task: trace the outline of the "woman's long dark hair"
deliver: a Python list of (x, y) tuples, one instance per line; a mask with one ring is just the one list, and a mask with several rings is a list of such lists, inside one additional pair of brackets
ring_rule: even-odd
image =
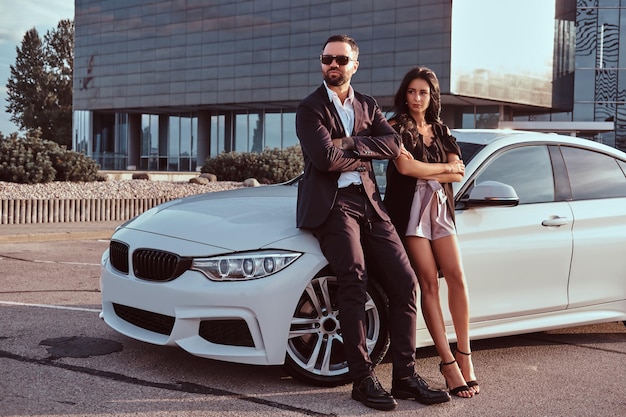
[(423, 79), (430, 85), (430, 102), (425, 114), (425, 121), (428, 123), (441, 123), (440, 118), (441, 107), (440, 96), (440, 88), (438, 79), (435, 73), (430, 69), (426, 67), (422, 67), (418, 66), (408, 71), (404, 77), (395, 95), (393, 109), (393, 113), (392, 120), (403, 114), (410, 114), (406, 98), (406, 94), (410, 83), (416, 79)]

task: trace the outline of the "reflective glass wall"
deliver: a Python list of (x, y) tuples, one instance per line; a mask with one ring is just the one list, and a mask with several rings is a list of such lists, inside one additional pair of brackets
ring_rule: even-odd
[(626, 37), (626, 0), (577, 0), (576, 23), (576, 63), (573, 118), (582, 121), (615, 121), (615, 132), (604, 133), (601, 136), (602, 142), (626, 150), (626, 39), (620, 43), (621, 38)]
[(376, 97), (383, 106), (389, 106), (396, 88), (407, 69), (420, 63), (427, 63), (436, 70), (443, 85), (449, 85), (450, 0), (399, 1), (389, 4), (375, 0), (321, 0), (316, 1), (264, 0), (169, 1), (165, 0), (75, 0), (74, 110), (91, 112), (93, 123), (86, 132), (87, 125), (75, 126), (90, 140), (89, 151), (105, 169), (194, 170), (203, 164), (205, 159), (226, 151), (255, 152), (267, 148), (283, 148), (299, 143), (295, 134), (295, 110), (298, 103), (322, 83), (318, 57), (326, 39), (337, 31), (347, 33), (358, 41), (361, 50), (359, 70), (352, 82), (356, 89)]

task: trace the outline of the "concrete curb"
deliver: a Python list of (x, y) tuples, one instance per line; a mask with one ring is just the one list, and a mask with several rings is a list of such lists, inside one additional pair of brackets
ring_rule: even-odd
[(0, 243), (40, 242), (54, 241), (75, 240), (109, 240), (114, 232), (112, 231), (74, 231), (72, 232), (61, 232), (39, 233), (30, 233), (7, 235), (0, 235)]

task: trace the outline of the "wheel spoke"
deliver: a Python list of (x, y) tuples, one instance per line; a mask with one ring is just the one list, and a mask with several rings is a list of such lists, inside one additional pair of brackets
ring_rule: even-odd
[(310, 371), (314, 370), (323, 344), (323, 339), (321, 338), (317, 338), (317, 340), (315, 344), (315, 346), (309, 357), (307, 362), (304, 367), (309, 371)]
[(322, 375), (326, 375), (330, 373), (332, 349), (333, 342), (335, 338), (332, 336), (329, 337), (324, 345), (325, 347), (323, 354), (322, 362), (320, 367), (320, 371)]
[(324, 278), (319, 280), (319, 283), (322, 296), (323, 300), (323, 306), (325, 307), (329, 314), (333, 312), (332, 307), (330, 292), (328, 284), (328, 278)]
[(315, 318), (303, 318), (293, 317), (291, 323), (291, 328), (289, 334), (289, 338), (294, 338), (309, 335), (320, 333), (317, 324), (319, 323), (319, 319)]
[(320, 301), (316, 293), (312, 282), (306, 287), (306, 291), (309, 298), (316, 312), (318, 317), (321, 317), (322, 313), (322, 307), (320, 303)]

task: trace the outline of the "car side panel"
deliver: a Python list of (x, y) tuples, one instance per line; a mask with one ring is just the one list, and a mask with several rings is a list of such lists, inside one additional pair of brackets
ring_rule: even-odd
[[(514, 207), (483, 207), (458, 211), (456, 215), (460, 246), (469, 289), (470, 309), (470, 322), (477, 322), (561, 310), (568, 306), (567, 290), (572, 247), (572, 212), (566, 202), (521, 205)], [(547, 227), (541, 222), (558, 217), (564, 219), (563, 225)], [(445, 320), (451, 320), (448, 313)]]
[(575, 222), (573, 231), (574, 235), (573, 259), (570, 277), (569, 294), (569, 304), (570, 308), (603, 303), (626, 299), (626, 198), (613, 198), (570, 202), (574, 214)]

